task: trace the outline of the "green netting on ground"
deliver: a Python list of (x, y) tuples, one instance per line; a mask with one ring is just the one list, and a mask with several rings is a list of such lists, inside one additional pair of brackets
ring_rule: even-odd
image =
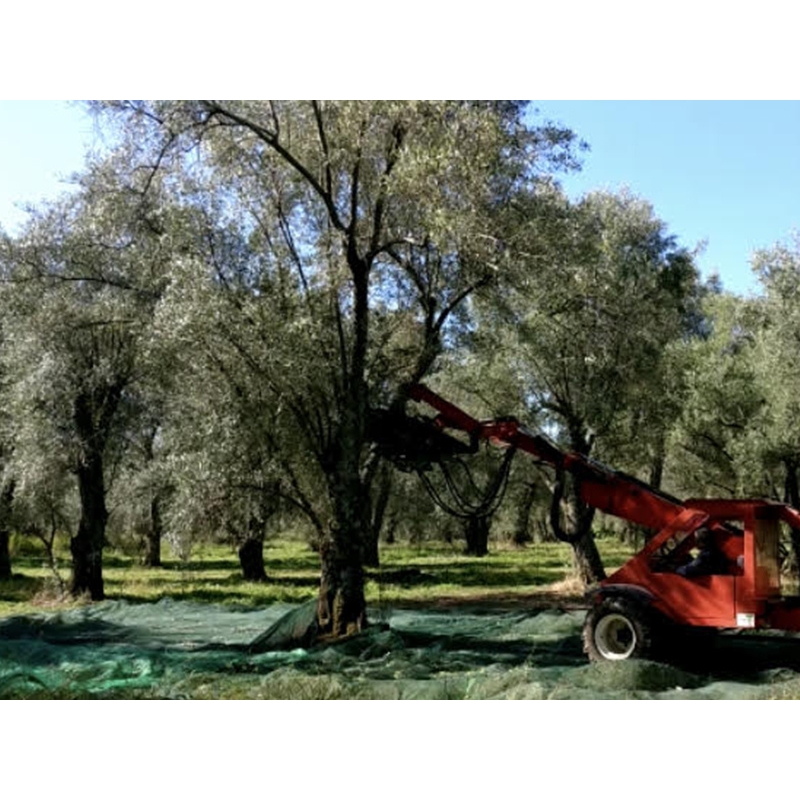
[(541, 699), (725, 699), (800, 697), (800, 642), (792, 637), (727, 636), (689, 646), (675, 665), (644, 661), (591, 665), (582, 652), (580, 637), (583, 612), (491, 612), (382, 610), (381, 623), (360, 635), (334, 645), (273, 650), (309, 608), (279, 605), (257, 611), (164, 600), (149, 605), (112, 601), (63, 612), (0, 620), (0, 697), (312, 698)]

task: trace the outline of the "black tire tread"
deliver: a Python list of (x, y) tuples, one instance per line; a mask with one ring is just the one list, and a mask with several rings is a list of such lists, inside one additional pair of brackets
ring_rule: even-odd
[(604, 599), (589, 610), (584, 624), (582, 636), (584, 651), (592, 661), (606, 661), (604, 657), (597, 648), (594, 635), (596, 627), (602, 618), (610, 614), (619, 614), (627, 618), (633, 627), (636, 634), (636, 645), (628, 658), (646, 658), (653, 654), (655, 643), (654, 633), (656, 626), (653, 616), (649, 609), (640, 602), (619, 596), (611, 596)]

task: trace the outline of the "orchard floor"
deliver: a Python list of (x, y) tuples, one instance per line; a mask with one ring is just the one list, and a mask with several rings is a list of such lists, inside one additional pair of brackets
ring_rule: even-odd
[(308, 649), (263, 649), (252, 644), (263, 640), (263, 633), (300, 608), (279, 602), (264, 608), (248, 609), (168, 598), (153, 602), (110, 601), (60, 611), (13, 616), (0, 620), (0, 698), (92, 698), (469, 699), (733, 699), (800, 698), (800, 638), (730, 634), (686, 646), (669, 664), (644, 661), (592, 664), (583, 655), (580, 635), (584, 612), (578, 607), (524, 607), (495, 604), (442, 605), (430, 608), (392, 606), (373, 609), (374, 627), (348, 640)]

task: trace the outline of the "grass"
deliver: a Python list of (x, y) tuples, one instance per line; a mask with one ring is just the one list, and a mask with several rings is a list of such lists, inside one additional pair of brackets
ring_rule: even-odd
[[(496, 546), (486, 558), (464, 556), (458, 546), (430, 543), (418, 546), (396, 545), (383, 547), (381, 568), (367, 570), (366, 593), (368, 604), (416, 606), (478, 602), (510, 603), (559, 595), (567, 600), (579, 597), (580, 588), (571, 576), (571, 551), (567, 545), (548, 543), (522, 548)], [(165, 554), (161, 568), (145, 568), (133, 557), (114, 550), (104, 553), (104, 580), (106, 598), (140, 603), (168, 598), (258, 608), (278, 602), (299, 603), (314, 597), (319, 580), (319, 557), (305, 543), (294, 541), (270, 541), (265, 547), (265, 560), (268, 579), (266, 583), (251, 583), (242, 579), (237, 555), (225, 546), (208, 546), (196, 549), (188, 562)], [(44, 554), (29, 544), (22, 553), (12, 553), (12, 579), (0, 581), (0, 617), (73, 606), (81, 601), (62, 598), (55, 578), (45, 562)], [(630, 552), (613, 539), (599, 540), (607, 570), (615, 568), (626, 559)], [(69, 558), (63, 549), (59, 560), (62, 579), (69, 579)]]
[[(568, 669), (576, 663), (586, 672), (577, 637), (536, 640), (534, 660), (514, 660), (517, 649), (528, 649), (527, 640), (450, 638), (434, 633), (429, 655), (418, 655), (429, 648), (424, 632), (405, 633), (404, 646), (396, 653), (390, 641), (385, 654), (372, 640), (352, 644), (378, 650), (363, 654), (375, 675), (360, 681), (360, 651), (348, 654), (346, 646), (340, 647), (333, 662), (324, 653), (304, 662), (276, 669), (271, 662), (251, 662), (226, 655), (220, 662), (186, 661), (186, 675), (181, 675), (180, 651), (144, 653), (142, 659), (152, 661), (153, 676), (141, 684), (136, 670), (120, 679), (101, 650), (74, 648), (66, 662), (77, 677), (61, 683), (47, 677), (53, 650), (40, 652), (31, 644), (15, 653), (13, 640), (8, 647), (10, 663), (18, 659), (18, 665), (0, 680), (0, 698), (93, 698), (146, 699), (150, 698), (389, 699), (410, 692), (441, 691), (445, 679), (448, 698), (468, 697), (469, 687), (502, 679), (533, 686), (549, 668)], [(368, 571), (366, 590), (370, 613), (379, 620), (381, 606), (429, 609), (445, 606), (479, 606), (513, 610), (582, 603), (582, 593), (572, 574), (571, 548), (557, 543), (514, 548), (496, 544), (485, 558), (465, 557), (459, 547), (431, 542), (420, 546), (394, 545), (382, 548), (382, 568)], [(162, 568), (143, 568), (129, 555), (109, 549), (104, 556), (104, 574), (107, 599), (142, 603), (168, 598), (256, 609), (275, 603), (299, 603), (314, 598), (319, 579), (319, 557), (300, 541), (272, 541), (264, 548), (268, 582), (259, 585), (242, 580), (236, 554), (222, 545), (197, 549), (188, 562), (171, 557), (167, 547)], [(27, 543), (13, 554), (14, 577), (0, 583), (0, 617), (68, 609), (82, 602), (61, 597), (43, 554)], [(800, 680), (787, 671), (774, 671), (765, 697), (787, 699), (800, 697)], [(598, 542), (608, 572), (624, 562), (631, 552), (614, 538), (601, 538)], [(745, 683), (758, 682), (764, 667), (743, 672)], [(59, 551), (63, 579), (68, 579), (68, 551)], [(631, 696), (647, 687), (630, 678)], [(732, 641), (747, 656), (753, 643)], [(110, 669), (108, 687), (101, 686), (105, 669)], [(600, 680), (590, 669), (583, 680)], [(571, 687), (572, 671), (563, 680)], [(606, 690), (598, 683), (598, 697)], [(422, 676), (414, 671), (424, 665)], [(86, 679), (93, 688), (80, 685)]]
[[(577, 596), (575, 585), (570, 583), (571, 549), (555, 543), (519, 548), (497, 546), (484, 558), (464, 556), (459, 545), (430, 543), (418, 546), (396, 545), (383, 547), (381, 568), (368, 570), (365, 589), (370, 614), (380, 618), (381, 606), (431, 607), (454, 604), (535, 604), (557, 593), (564, 598)], [(268, 580), (264, 583), (244, 582), (236, 553), (226, 546), (198, 547), (187, 562), (172, 556), (165, 545), (162, 568), (144, 568), (133, 556), (114, 550), (105, 551), (103, 569), (106, 598), (136, 603), (157, 601), (164, 598), (226, 605), (239, 608), (260, 608), (276, 603), (300, 603), (315, 597), (319, 581), (319, 557), (304, 542), (275, 540), (266, 544), (264, 554)], [(336, 673), (277, 676), (202, 673), (185, 677), (180, 683), (179, 696), (197, 698), (341, 699), (392, 696), (394, 682), (362, 685)], [(86, 601), (64, 598), (42, 552), (32, 542), (20, 541), (12, 555), (13, 578), (0, 582), (0, 618), (69, 609)], [(86, 698), (144, 699), (163, 696), (161, 687), (138, 688), (133, 685), (89, 692), (75, 686), (56, 688), (29, 683), (29, 667), (0, 683), (0, 699), (35, 697), (53, 699)], [(608, 568), (622, 562), (628, 553), (611, 539), (601, 544)], [(57, 554), (62, 581), (69, 579), (69, 552), (63, 542)]]

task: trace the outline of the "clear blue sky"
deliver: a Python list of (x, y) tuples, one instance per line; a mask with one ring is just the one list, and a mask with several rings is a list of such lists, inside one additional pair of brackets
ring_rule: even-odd
[(94, 122), (78, 104), (72, 104), (62, 101), (0, 101), (0, 225), (11, 233), (24, 218), (24, 213), (17, 208), (18, 204), (35, 203), (42, 199), (56, 196), (67, 187), (61, 182), (83, 166), (85, 149), (94, 143)]
[(552, 102), (535, 103), (541, 118), (555, 119), (567, 125), (590, 144), (582, 172), (561, 181), (572, 197), (597, 188), (618, 189), (624, 186), (652, 203), (655, 212), (684, 246), (692, 247), (705, 239), (708, 247), (698, 261), (705, 276), (716, 270), (727, 289), (740, 293), (758, 289), (749, 264), (753, 251), (787, 239), (800, 225), (800, 102), (705, 102), (661, 101), (623, 102), (586, 101)]
[[(563, 122), (591, 145), (582, 171), (561, 181), (572, 197), (600, 187), (615, 190), (624, 186), (651, 202), (657, 214), (684, 245), (691, 247), (703, 240), (708, 244), (699, 262), (704, 275), (718, 271), (726, 288), (743, 294), (757, 289), (748, 264), (753, 251), (786, 239), (800, 224), (800, 102), (670, 102), (534, 101), (541, 117)], [(50, 197), (65, 187), (58, 180), (81, 168), (85, 148), (97, 144), (93, 121), (78, 107), (59, 101), (1, 101), (0, 106), (0, 225), (12, 232), (23, 217), (13, 204)]]

